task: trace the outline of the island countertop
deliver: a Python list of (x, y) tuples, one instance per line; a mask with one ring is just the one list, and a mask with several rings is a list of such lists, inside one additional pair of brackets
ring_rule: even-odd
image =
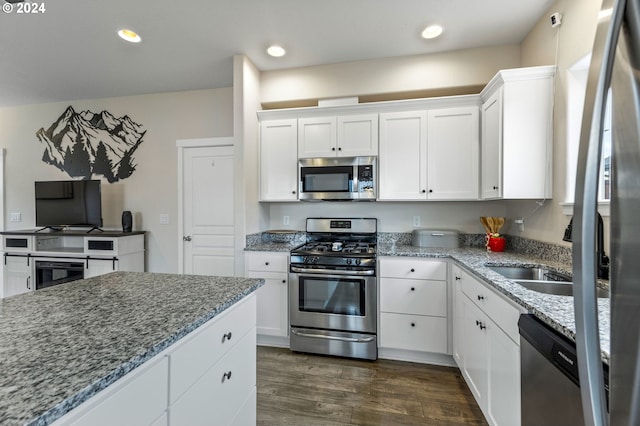
[(60, 417), (231, 306), (259, 288), (265, 282), (260, 279), (129, 272), (114, 272), (109, 274), (77, 281), (0, 300), (0, 425), (24, 424), (45, 425)]

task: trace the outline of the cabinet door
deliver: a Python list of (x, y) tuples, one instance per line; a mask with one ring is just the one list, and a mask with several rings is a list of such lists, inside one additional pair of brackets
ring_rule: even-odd
[(378, 114), (367, 114), (361, 115), (341, 116), (337, 118), (337, 155), (350, 157), (353, 156), (378, 156)]
[(260, 201), (297, 201), (297, 190), (298, 186), (297, 175), (297, 122), (294, 118), (286, 120), (270, 120), (261, 122), (260, 132)]
[(287, 274), (280, 274), (264, 272), (257, 272), (251, 271), (247, 277), (260, 277), (265, 279), (265, 285), (256, 291), (257, 299), (257, 333), (262, 335), (281, 336), (287, 337), (288, 333), (288, 287)]
[(428, 118), (427, 177), (428, 191), (427, 198), (435, 200), (461, 200), (478, 198), (479, 162), (479, 112), (477, 106), (441, 109), (428, 111)]
[(464, 315), (463, 332), (465, 338), (463, 355), (464, 359), (463, 364), (464, 366), (463, 371), (468, 384), (478, 403), (481, 408), (486, 407), (488, 383), (488, 340), (486, 334), (486, 330), (488, 319), (480, 309), (465, 296), (463, 304)]
[(452, 268), (452, 282), (451, 284), (453, 289), (452, 293), (453, 297), (452, 310), (453, 310), (452, 317), (452, 347), (454, 360), (460, 369), (463, 369), (464, 351), (464, 330), (463, 326), (464, 322), (464, 295), (461, 288), (461, 272), (459, 267), (455, 265)]
[(114, 261), (111, 259), (99, 259), (91, 258), (87, 260), (87, 266), (85, 270), (85, 278), (88, 278), (112, 272), (118, 270), (118, 261)]
[(327, 157), (335, 157), (337, 153), (337, 146), (336, 117), (315, 117), (311, 118), (302, 118), (298, 119), (298, 158), (304, 158)]
[(426, 172), (427, 164), (426, 154), (427, 150), (427, 114), (425, 110), (416, 112), (409, 112), (387, 113), (380, 114), (379, 169), (379, 200), (426, 200), (427, 178)]
[(32, 262), (26, 257), (16, 257), (8, 256), (3, 260), (5, 261), (4, 270), (4, 290), (2, 296), (7, 297), (32, 291), (35, 289), (35, 281), (32, 275)]
[(489, 347), (488, 416), (492, 424), (498, 426), (519, 426), (521, 421), (520, 380), (520, 348), (503, 332), (494, 323), (489, 323), (487, 331)]
[(503, 118), (502, 105), (502, 89), (500, 89), (482, 104), (482, 113), (481, 160), (482, 164), (481, 169), (481, 199), (501, 198), (502, 194), (502, 147), (503, 129), (502, 122)]

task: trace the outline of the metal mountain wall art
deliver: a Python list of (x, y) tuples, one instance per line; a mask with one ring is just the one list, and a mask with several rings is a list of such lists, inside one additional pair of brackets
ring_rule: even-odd
[(70, 177), (82, 177), (89, 180), (93, 175), (102, 175), (111, 183), (127, 178), (132, 175), (136, 168), (133, 155), (141, 143), (146, 132), (141, 125), (136, 123), (127, 116), (116, 118), (106, 110), (96, 114), (88, 110), (77, 114), (70, 105), (65, 111), (48, 129), (41, 128), (35, 133), (38, 139), (45, 147), (41, 161), (52, 165), (67, 173)]

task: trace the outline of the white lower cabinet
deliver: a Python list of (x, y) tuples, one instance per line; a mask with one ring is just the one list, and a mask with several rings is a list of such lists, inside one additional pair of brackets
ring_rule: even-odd
[(520, 352), (517, 322), (520, 314), (525, 312), (524, 309), (507, 300), (454, 264), (453, 269), (454, 294), (453, 351), (454, 357), (471, 391), (490, 425), (520, 426)]
[(248, 333), (238, 342), (234, 348), (230, 351), (187, 390), (174, 404), (169, 407), (169, 422), (173, 425), (189, 425), (193, 426), (214, 424), (227, 425), (231, 424), (250, 393), (255, 392), (256, 376), (256, 344), (255, 333)]
[(256, 414), (256, 295), (250, 295), (119, 380), (53, 423), (57, 426), (64, 425), (92, 426), (111, 425), (240, 425), (255, 424)]
[(76, 426), (108, 426), (117, 424), (138, 425), (145, 425), (156, 423), (164, 414), (167, 405), (168, 359), (164, 357), (149, 366), (143, 366), (142, 371), (131, 373), (131, 377), (126, 376), (122, 379), (122, 383), (117, 382), (95, 398), (100, 399), (88, 412), (75, 420), (65, 424), (70, 424)]
[(33, 277), (33, 261), (25, 256), (11, 256), (5, 255), (3, 272), (4, 276), (4, 284), (0, 290), (0, 297), (7, 297), (29, 292), (35, 290), (35, 281)]
[(288, 253), (282, 252), (245, 252), (245, 276), (249, 278), (265, 278), (265, 284), (257, 292), (257, 335), (266, 336), (278, 338), (287, 338), (288, 332)]
[[(417, 353), (448, 354), (448, 340), (447, 265), (446, 261), (405, 257), (379, 257), (378, 261), (379, 265), (379, 295), (380, 299), (379, 338), (380, 353), (382, 357), (419, 361), (426, 360)], [(396, 352), (390, 356), (385, 350), (411, 351), (403, 355)]]

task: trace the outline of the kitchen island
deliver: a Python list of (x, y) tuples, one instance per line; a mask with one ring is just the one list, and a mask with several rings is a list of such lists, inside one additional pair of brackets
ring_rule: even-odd
[[(256, 279), (128, 272), (116, 272), (0, 300), (0, 425), (24, 424), (43, 425), (52, 423), (86, 401), (94, 400), (120, 379), (145, 368), (145, 363), (158, 362), (194, 335), (202, 335), (201, 331), (221, 317), (229, 316), (239, 305), (256, 306), (253, 294), (264, 282)], [(244, 333), (255, 339), (255, 307)], [(179, 401), (180, 395), (167, 391), (171, 396), (170, 404)], [(233, 344), (243, 336), (234, 336)], [(255, 378), (255, 364), (250, 367)], [(249, 298), (253, 305), (245, 303)]]

